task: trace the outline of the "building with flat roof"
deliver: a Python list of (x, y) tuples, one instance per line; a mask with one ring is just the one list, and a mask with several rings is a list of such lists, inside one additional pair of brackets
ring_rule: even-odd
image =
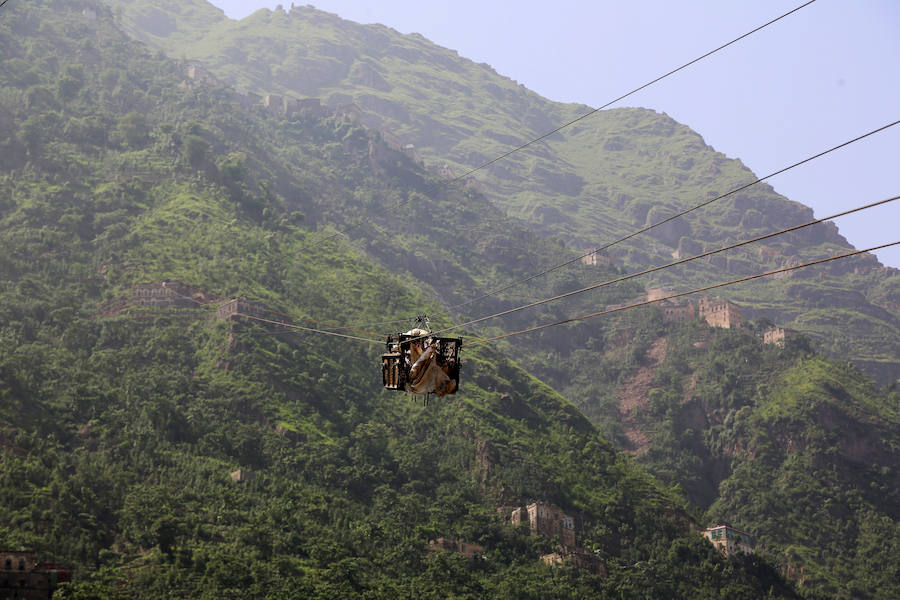
[(664, 322), (687, 322), (692, 320), (695, 315), (695, 308), (693, 304), (689, 303), (679, 303), (669, 300), (665, 300), (660, 305), (663, 315)]
[(543, 562), (550, 565), (560, 565), (564, 563), (572, 563), (575, 567), (606, 577), (606, 569), (603, 560), (597, 555), (580, 546), (576, 542), (575, 527), (575, 519), (557, 507), (545, 502), (536, 502), (523, 507), (517, 507), (510, 513), (510, 522), (516, 527), (527, 523), (530, 535), (540, 535), (550, 538), (557, 537), (559, 541), (556, 552), (540, 556)]
[(781, 346), (785, 345), (786, 340), (796, 337), (799, 333), (791, 329), (778, 327), (777, 327), (765, 331), (763, 335), (763, 340), (765, 344), (773, 344)]
[(578, 547), (560, 547), (556, 552), (548, 554), (542, 555), (541, 560), (546, 564), (553, 566), (560, 566), (567, 562), (569, 562), (577, 568), (602, 577), (607, 577), (607, 571), (604, 562), (600, 557), (584, 548)]
[(706, 528), (703, 534), (725, 557), (731, 556), (737, 553), (749, 554), (753, 554), (752, 543), (752, 538), (749, 533), (734, 528), (727, 524), (721, 524), (715, 526)]
[(470, 560), (474, 560), (483, 556), (485, 549), (481, 545), (464, 542), (446, 538), (438, 538), (429, 542), (428, 547), (430, 552), (435, 552), (443, 550), (458, 553)]
[(700, 299), (699, 304), (699, 316), (707, 321), (710, 326), (725, 328), (738, 328), (743, 326), (744, 320), (741, 307), (729, 301), (716, 298), (705, 297)]
[(535, 502), (523, 508), (519, 507), (512, 512), (510, 519), (513, 526), (528, 522), (531, 535), (541, 535), (550, 538), (558, 535), (561, 545), (575, 547), (575, 529), (574, 520), (571, 516), (564, 514), (562, 510), (557, 507), (545, 502)]

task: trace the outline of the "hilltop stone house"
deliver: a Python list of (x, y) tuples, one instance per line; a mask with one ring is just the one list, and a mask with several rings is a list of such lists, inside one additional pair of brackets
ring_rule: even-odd
[(446, 551), (455, 552), (461, 554), (470, 560), (474, 560), (480, 557), (484, 554), (484, 547), (480, 545), (468, 543), (446, 538), (438, 538), (435, 540), (431, 540), (428, 545), (429, 552)]
[(675, 294), (675, 291), (664, 288), (651, 288), (647, 290), (646, 301), (651, 302), (658, 301), (662, 300), (668, 296)]
[(324, 117), (328, 114), (328, 110), (321, 102), (320, 98), (306, 98), (299, 100), (297, 110), (303, 113), (307, 113), (311, 116), (318, 118)]
[(763, 340), (765, 344), (773, 344), (781, 346), (785, 345), (786, 340), (793, 338), (800, 334), (794, 330), (785, 328), (776, 327), (765, 331), (763, 335)]
[(235, 483), (243, 483), (253, 481), (254, 475), (252, 471), (245, 469), (238, 469), (238, 470), (231, 472), (229, 476), (231, 481)]
[(362, 111), (358, 105), (354, 103), (346, 103), (336, 107), (333, 114), (335, 118), (343, 122), (353, 124), (360, 124), (362, 120)]
[(593, 553), (581, 547), (576, 543), (575, 528), (575, 519), (557, 507), (545, 502), (536, 502), (523, 507), (517, 507), (510, 513), (510, 522), (515, 526), (528, 525), (530, 535), (540, 535), (551, 538), (556, 537), (560, 540), (556, 552), (541, 556), (541, 560), (547, 564), (558, 565), (564, 562), (570, 562), (580, 569), (606, 576), (606, 570), (602, 560)]
[(711, 326), (725, 328), (738, 328), (743, 326), (744, 322), (743, 314), (740, 306), (726, 300), (715, 298), (704, 297), (699, 300), (699, 315)]
[(607, 254), (594, 248), (585, 249), (585, 255), (581, 259), (582, 264), (590, 266), (600, 266), (611, 267), (614, 263), (613, 259)]
[(664, 301), (661, 306), (664, 322), (684, 322), (691, 321), (695, 316), (695, 308), (693, 304), (689, 303), (679, 303), (671, 301)]
[(269, 113), (273, 115), (282, 115), (285, 111), (285, 105), (283, 97), (276, 95), (270, 95), (265, 96), (262, 103)]
[(212, 73), (202, 66), (198, 64), (193, 64), (188, 66), (187, 73), (187, 77), (194, 82), (198, 84), (212, 84), (216, 83), (216, 80)]
[(540, 556), (543, 563), (550, 565), (561, 565), (568, 560), (578, 568), (605, 577), (607, 573), (605, 565), (601, 559), (591, 552), (581, 547), (562, 547), (556, 552)]
[(731, 556), (737, 553), (749, 554), (753, 554), (752, 543), (752, 538), (749, 533), (734, 528), (727, 524), (720, 524), (706, 529), (702, 534), (726, 557)]
[(524, 507), (519, 507), (512, 511), (510, 518), (511, 523), (515, 526), (525, 523), (529, 524), (530, 535), (541, 535), (550, 538), (558, 535), (561, 545), (575, 547), (575, 530), (574, 519), (557, 507), (545, 502), (536, 502)]

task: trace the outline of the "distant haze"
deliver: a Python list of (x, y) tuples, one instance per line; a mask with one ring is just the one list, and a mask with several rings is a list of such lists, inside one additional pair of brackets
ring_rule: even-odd
[[(900, 118), (900, 4), (893, 0), (818, 0), (811, 5), (739, 43), (615, 105), (640, 106), (662, 111), (699, 132), (711, 146), (731, 157), (739, 158), (760, 177)], [(736, 0), (728, 2), (648, 0), (640, 3), (564, 0), (553, 2), (415, 2), (404, 0), (322, 0), (314, 6), (360, 23), (381, 23), (404, 33), (416, 32), (475, 61), (484, 62), (551, 100), (601, 105), (798, 6), (802, 0)], [(900, 143), (899, 126), (768, 181), (779, 193), (813, 208), (819, 217), (900, 193), (896, 156)], [(857, 249), (900, 240), (900, 201), (835, 222), (841, 231)], [(241, 18), (261, 8), (273, 8), (279, 3), (260, 0), (214, 0), (231, 18)], [(877, 253), (884, 264), (900, 268), (900, 248)]]

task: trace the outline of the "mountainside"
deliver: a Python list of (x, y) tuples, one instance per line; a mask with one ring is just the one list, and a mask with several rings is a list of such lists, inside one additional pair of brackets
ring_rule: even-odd
[(572, 397), (606, 435), (628, 449), (637, 460), (665, 482), (682, 490), (693, 505), (706, 511), (709, 522), (731, 522), (745, 528), (780, 560), (783, 570), (801, 583), (801, 589), (814, 589), (828, 597), (850, 598), (893, 597), (899, 593), (896, 545), (900, 538), (897, 526), (900, 483), (899, 394), (879, 391), (853, 365), (826, 360), (811, 352), (808, 338), (790, 338), (783, 346), (762, 343), (759, 334), (769, 326), (763, 320), (744, 330), (715, 329), (700, 321), (665, 323), (658, 312), (650, 311), (622, 326), (629, 327), (624, 343), (609, 345), (603, 356), (587, 358), (576, 353), (561, 359), (577, 375), (557, 384), (554, 372), (530, 364), (531, 369)]
[[(844, 597), (893, 597), (897, 532), (891, 489), (896, 489), (896, 400), (872, 390), (862, 393), (878, 408), (860, 411), (843, 405), (856, 374), (836, 368), (837, 382), (822, 388), (821, 397), (849, 433), (841, 440), (824, 436), (815, 403), (804, 388), (818, 389), (816, 369), (739, 334), (721, 332), (715, 351), (697, 348), (661, 332), (651, 310), (631, 316), (557, 328), (499, 344), (541, 378), (575, 402), (604, 433), (668, 483), (677, 487), (712, 520), (729, 520), (747, 528), (779, 558), (781, 568), (802, 583), (807, 593)], [(566, 242), (546, 245), (534, 238), (481, 240), (483, 232), (513, 231), (516, 226), (485, 207), (471, 191), (464, 203), (443, 205), (424, 228), (410, 228), (406, 214), (383, 222), (388, 229), (405, 229), (416, 241), (403, 244), (407, 258), (366, 241), (367, 251), (390, 269), (433, 284), (434, 295), (450, 306), (517, 280), (525, 264), (550, 265), (753, 180), (756, 175), (708, 147), (695, 132), (651, 110), (607, 110), (476, 175), (466, 183), (525, 227)], [(356, 104), (362, 122), (444, 178), (455, 176), (586, 111), (588, 107), (551, 103), (499, 75), (415, 35), (404, 36), (382, 26), (360, 26), (305, 6), (289, 11), (261, 11), (239, 22), (217, 21), (206, 35), (179, 47), (180, 55), (197, 60), (221, 82), (246, 92), (320, 98), (327, 106)], [(795, 327), (829, 353), (851, 359), (887, 384), (898, 379), (898, 274), (869, 257), (804, 271), (773, 281), (728, 288), (724, 293), (741, 304), (746, 316)], [(812, 219), (811, 210), (779, 196), (763, 183), (609, 251), (619, 267), (633, 271)], [(683, 290), (829, 255), (850, 247), (833, 225), (821, 225), (756, 246), (667, 271), (644, 283)], [(633, 283), (478, 325), (482, 334), (496, 334), (592, 311), (642, 295), (640, 284)], [(578, 266), (483, 301), (474, 317), (616, 275), (616, 269)], [(760, 407), (792, 404), (790, 425), (775, 421)], [(372, 241), (372, 227), (360, 227), (350, 237)], [(762, 452), (758, 444), (775, 436), (779, 450)], [(736, 380), (709, 369), (739, 370)], [(707, 381), (703, 400), (691, 395)], [(781, 382), (791, 383), (781, 395), (772, 395)], [(720, 356), (746, 361), (744, 370)], [(787, 438), (804, 447), (780, 447)], [(479, 216), (469, 213), (475, 200)], [(471, 261), (488, 259), (472, 269)]]
[[(572, 404), (497, 348), (478, 346), (466, 350), (462, 393), (424, 408), (405, 396), (382, 391), (377, 371), (380, 337), (365, 330), (424, 310), (439, 327), (453, 318), (442, 309), (445, 289), (463, 295), (486, 283), (519, 276), (566, 253), (562, 244), (530, 236), (476, 191), (442, 186), (403, 154), (390, 149), (379, 135), (330, 110), (285, 121), (226, 88), (185, 83), (186, 64), (153, 54), (118, 31), (113, 12), (90, 0), (34, 0), (5, 7), (0, 24), (0, 237), (0, 398), (0, 549), (28, 548), (73, 570), (73, 581), (57, 592), (65, 598), (428, 597), (798, 597), (764, 555), (725, 560), (701, 537), (681, 500), (614, 448)], [(544, 564), (539, 557), (556, 550), (556, 540), (525, 535), (505, 521), (510, 508), (534, 501), (549, 501), (577, 518), (577, 541), (601, 572)], [(261, 313), (318, 328), (351, 323), (357, 340), (322, 335), (226, 314), (222, 300), (244, 296)], [(471, 561), (456, 552), (428, 552), (429, 541), (444, 537), (480, 545), (482, 555)], [(330, 235), (329, 223), (353, 223), (362, 249)], [(451, 219), (477, 221), (482, 227), (436, 234)], [(638, 290), (629, 286), (604, 296), (611, 302), (628, 297)], [(579, 279), (567, 274), (542, 284), (568, 287)], [(427, 273), (433, 288), (416, 279)]]
[[(152, 3), (154, 11), (165, 12), (175, 26), (167, 36), (151, 35), (145, 16), (150, 3), (139, 0), (126, 3), (109, 0), (122, 11), (122, 21), (129, 31), (172, 55), (198, 61), (217, 78), (241, 91), (298, 98), (318, 98), (328, 105), (355, 103), (366, 126), (382, 131), (399, 145), (412, 145), (416, 156), (446, 176), (462, 173), (589, 110), (586, 106), (552, 103), (497, 73), (487, 65), (474, 63), (415, 34), (406, 36), (380, 25), (362, 26), (309, 7), (258, 12), (240, 21), (214, 18), (201, 22), (179, 16), (190, 5), (192, 14), (209, 5), (201, 0), (185, 3)], [(633, 108), (603, 111), (476, 174), (480, 189), (493, 204), (541, 235), (555, 234), (565, 241), (571, 257), (754, 180), (756, 176), (740, 163), (708, 147), (699, 135), (664, 114)], [(887, 385), (900, 378), (900, 274), (867, 256), (767, 281), (729, 288), (726, 294), (747, 308), (750, 313), (805, 332), (828, 352), (849, 358)], [(610, 249), (609, 253), (629, 270), (645, 268), (811, 220), (812, 210), (776, 194), (768, 184), (759, 184)], [(664, 285), (684, 290), (830, 255), (851, 248), (833, 225), (822, 225), (653, 275), (647, 285)]]

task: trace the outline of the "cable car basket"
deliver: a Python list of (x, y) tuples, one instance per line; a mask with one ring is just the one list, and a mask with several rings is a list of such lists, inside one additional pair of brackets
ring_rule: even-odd
[[(382, 367), (383, 385), (387, 389), (418, 394), (436, 393), (440, 396), (455, 393), (459, 386), (459, 376), (460, 370), (459, 351), (462, 344), (462, 338), (447, 338), (428, 335), (415, 335), (408, 333), (399, 333), (387, 337), (386, 346), (388, 351), (382, 355)], [(439, 381), (439, 387), (435, 390), (427, 381), (423, 384), (423, 376), (430, 370), (431, 376), (430, 381)], [(424, 361), (429, 364), (416, 364)]]

